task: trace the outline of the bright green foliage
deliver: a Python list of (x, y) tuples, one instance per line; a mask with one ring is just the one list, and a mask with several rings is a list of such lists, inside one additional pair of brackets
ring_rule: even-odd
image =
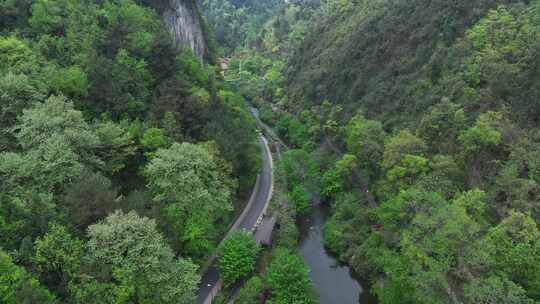
[[(92, 264), (96, 266), (95, 271), (108, 271), (110, 276), (123, 290), (115, 302), (128, 303), (136, 299), (141, 302), (164, 303), (193, 303), (199, 278), (196, 272), (197, 267), (190, 262), (180, 259), (176, 259), (175, 255), (156, 228), (155, 221), (140, 217), (134, 213), (124, 214), (120, 212), (116, 212), (100, 223), (90, 226), (88, 230), (88, 258)], [(94, 288), (93, 282), (79, 288)]]
[(295, 185), (292, 190), (290, 194), (290, 198), (299, 214), (305, 214), (310, 211), (311, 205), (311, 196), (307, 189), (300, 185)]
[(426, 174), (427, 174), (430, 169), (429, 165), (429, 161), (423, 157), (414, 155), (405, 155), (401, 161), (390, 169), (387, 173), (387, 179), (394, 189), (403, 189), (414, 184), (414, 182)]
[(297, 254), (286, 249), (275, 249), (272, 261), (269, 266), (266, 277), (270, 289), (271, 297), (271, 303), (278, 304), (292, 303), (305, 304), (315, 303), (313, 296), (312, 282), (309, 277), (309, 271), (302, 257)]
[(320, 186), (320, 169), (318, 164), (310, 153), (303, 149), (295, 149), (284, 152), (280, 165), (285, 175), (287, 187), (290, 194), (289, 196), (296, 210), (300, 214), (304, 214), (310, 210), (311, 204), (311, 194), (317, 191)]
[(100, 144), (97, 149), (96, 153), (104, 163), (104, 170), (113, 174), (118, 172), (126, 167), (127, 160), (135, 154), (136, 150), (134, 143), (134, 135), (126, 128), (119, 124), (114, 123), (111, 121), (101, 121), (94, 125), (96, 135), (99, 137)]
[(502, 116), (500, 113), (492, 112), (488, 112), (480, 115), (477, 120), (474, 126), (466, 130), (460, 135), (459, 140), (467, 151), (473, 153), (479, 153), (491, 146), (498, 145), (501, 141), (501, 132), (499, 131), (499, 127), (502, 120)]
[(466, 300), (471, 303), (497, 303), (520, 304), (532, 304), (537, 302), (527, 297), (526, 292), (524, 289), (507, 278), (495, 276), (491, 276), (485, 279), (478, 279), (473, 281), (466, 287), (465, 294)]
[(321, 182), (322, 186), (321, 193), (326, 197), (332, 197), (337, 194), (342, 192), (343, 186), (343, 178), (341, 173), (336, 168), (331, 170), (327, 171), (322, 175), (322, 180)]
[(46, 278), (48, 273), (61, 283), (56, 286), (51, 286), (51, 289), (56, 291), (60, 294), (67, 294), (67, 283), (76, 277), (81, 267), (84, 249), (83, 242), (71, 236), (68, 232), (66, 228), (57, 224), (52, 224), (47, 233), (43, 236), (37, 239), (35, 243), (35, 254), (32, 260), (37, 265), (39, 272)]
[(175, 242), (183, 245), (185, 251), (195, 256), (201, 257), (212, 248), (212, 242), (216, 232), (214, 225), (215, 221), (222, 219), (232, 209), (231, 200), (231, 190), (228, 186), (230, 178), (218, 170), (218, 160), (205, 146), (186, 143), (180, 144), (175, 143), (169, 149), (159, 149), (143, 171), (148, 180), (148, 188), (153, 193), (155, 201), (164, 205), (165, 215), (170, 226), (173, 230)]
[(540, 256), (538, 249), (540, 245), (540, 233), (533, 219), (526, 215), (519, 213), (512, 213), (497, 226), (490, 229), (485, 238), (480, 245), (490, 255), (490, 259), (485, 262), (490, 264), (492, 270), (498, 270), (507, 274), (509, 278), (526, 289), (529, 295), (535, 298), (539, 297), (540, 287), (540, 271), (538, 268)]
[(184, 74), (187, 80), (198, 86), (202, 87), (206, 87), (207, 83), (209, 79), (209, 73), (190, 49), (185, 49), (180, 53), (176, 56), (176, 60), (181, 67), (180, 73)]
[(18, 69), (25, 65), (29, 59), (33, 57), (32, 51), (24, 42), (13, 36), (9, 37), (0, 37), (0, 70), (4, 71), (10, 69)]
[(463, 245), (473, 242), (480, 228), (467, 215), (464, 209), (453, 205), (448, 206), (441, 202), (441, 204), (430, 209), (423, 209), (415, 215), (410, 226), (402, 231), (398, 248), (400, 252), (389, 251), (376, 260), (382, 265), (384, 273), (391, 274), (388, 279), (391, 285), (387, 287), (384, 281), (376, 288), (376, 292), (384, 303), (389, 302), (386, 297), (396, 291), (392, 288), (398, 284), (409, 287), (409, 297), (413, 302), (426, 303), (444, 303), (447, 298), (457, 300), (457, 291), (453, 289), (451, 280), (456, 268), (460, 269), (465, 261)]
[(343, 193), (335, 198), (332, 204), (332, 212), (333, 216), (328, 220), (324, 227), (324, 235), (325, 245), (333, 252), (342, 256), (343, 260), (349, 258), (354, 252), (347, 250), (348, 243), (352, 241), (364, 240), (368, 237), (368, 233), (371, 232), (371, 227), (366, 224), (370, 222), (368, 215), (369, 209), (365, 200), (359, 198), (352, 193)]
[(239, 1), (225, 0), (211, 1), (207, 0), (202, 3), (204, 12), (209, 21), (213, 26), (217, 42), (220, 46), (222, 55), (227, 55), (238, 47), (244, 46), (253, 43), (264, 24), (267, 20), (281, 8), (283, 4), (283, 0), (273, 0), (261, 2), (260, 1), (244, 0)]
[(309, 134), (307, 129), (298, 119), (291, 115), (283, 115), (276, 125), (276, 129), (281, 138), (291, 143), (296, 147), (300, 148), (309, 141)]
[(61, 69), (57, 71), (55, 75), (50, 80), (51, 86), (56, 93), (61, 94), (65, 94), (73, 98), (82, 98), (87, 97), (88, 91), (90, 85), (89, 82), (88, 77), (84, 71), (78, 66), (72, 66), (65, 69)]
[(375, 178), (379, 173), (384, 151), (384, 140), (386, 135), (380, 122), (365, 119), (365, 118), (359, 115), (352, 119), (348, 124), (346, 129), (347, 133), (347, 150), (356, 156), (359, 167), (365, 175), (371, 178)]
[(431, 210), (440, 205), (444, 204), (445, 200), (437, 193), (433, 193), (425, 192), (414, 189), (409, 189), (411, 190), (401, 192), (398, 196), (382, 204), (376, 211), (377, 218), (386, 229), (397, 230), (405, 228), (410, 225), (417, 213), (422, 213), (429, 214)]
[(220, 254), (218, 262), (218, 266), (225, 285), (230, 286), (241, 278), (246, 276), (255, 270), (256, 259), (259, 251), (259, 247), (251, 234), (244, 232), (236, 232), (229, 236), (225, 241), (220, 249)]
[(236, 299), (235, 298), (235, 303), (242, 304), (263, 304), (263, 299), (262, 294), (263, 296), (264, 287), (263, 280), (259, 277), (256, 276), (248, 280), (240, 290)]
[(33, 278), (21, 267), (14, 264), (10, 256), (3, 251), (0, 251), (0, 301), (6, 304), (35, 303), (51, 304), (56, 303), (55, 297), (47, 289), (43, 288), (37, 280)]
[[(114, 40), (108, 43), (117, 43), (123, 45), (128, 52), (143, 56), (147, 56), (152, 50), (152, 45), (156, 38), (159, 28), (159, 22), (153, 11), (145, 7), (138, 5), (133, 1), (124, 0), (120, 1), (114, 1), (106, 2), (104, 9), (112, 13), (106, 15), (108, 31), (107, 36)], [(123, 33), (120, 35), (117, 33)]]
[(293, 150), (290, 150), (284, 153), (282, 161), (280, 163), (283, 167), (287, 179), (287, 183), (292, 187), (302, 185), (307, 189), (314, 191), (318, 187), (320, 170), (318, 163), (314, 159), (308, 152), (302, 149), (297, 149)]
[[(268, 85), (252, 68), (268, 71), (264, 58), (287, 62), (283, 97), (274, 99), (257, 92), (252, 99), (260, 110), (262, 119), (277, 126), (278, 133), (287, 144), (313, 151), (323, 170), (320, 192), (332, 203), (332, 216), (325, 228), (326, 243), (339, 257), (373, 282), (373, 290), (381, 303), (535, 303), (540, 300), (537, 269), (540, 175), (538, 121), (540, 27), (537, 1), (508, 0), (446, 1), (332, 1), (324, 4), (313, 19), (308, 21), (307, 33), (290, 55), (285, 49), (280, 30), (289, 28), (290, 2), (261, 36), (258, 50), (237, 54), (228, 78), (245, 91), (254, 92)], [(290, 135), (304, 133), (309, 137)]]
[(141, 140), (141, 142), (144, 148), (150, 151), (154, 151), (167, 146), (167, 139), (163, 130), (155, 128), (151, 128), (147, 130), (146, 130)]
[(128, 51), (121, 49), (118, 53), (111, 69), (112, 77), (111, 81), (116, 84), (113, 86), (114, 94), (110, 101), (111, 105), (109, 109), (116, 113), (121, 113), (125, 112), (130, 113), (134, 116), (141, 113), (145, 108), (144, 100), (145, 102), (150, 94), (149, 89), (149, 85), (152, 81), (152, 77), (147, 68), (147, 63), (142, 59), (139, 60), (129, 55)]
[(464, 188), (464, 173), (453, 158), (449, 156), (439, 155), (435, 155), (429, 162), (430, 171), (426, 174), (420, 175), (416, 181), (415, 179), (415, 187), (428, 191), (441, 193), (444, 197), (448, 199), (453, 197)]
[(537, 137), (534, 133), (529, 136), (520, 140), (520, 142), (512, 146), (509, 158), (499, 172), (495, 180), (496, 185), (492, 190), (490, 194), (493, 199), (489, 206), (492, 213), (497, 214), (497, 218), (501, 220), (507, 216), (511, 210), (515, 210), (525, 213), (531, 213), (536, 220), (540, 210), (536, 208), (538, 199), (536, 190), (539, 186), (540, 177), (539, 173), (540, 157)]
[(406, 155), (423, 155), (426, 151), (427, 148), (425, 142), (421, 139), (417, 137), (407, 130), (404, 130), (389, 139), (385, 146), (383, 159), (382, 166), (387, 169), (391, 168), (396, 165), (400, 163)]
[(466, 120), (464, 111), (457, 105), (447, 100), (443, 100), (441, 103), (434, 105), (429, 112), (424, 115), (418, 128), (418, 132), (420, 137), (430, 144), (430, 146), (435, 152), (444, 153), (448, 153), (455, 152), (458, 148), (456, 144), (460, 133), (465, 127)]
[(486, 215), (486, 193), (480, 190), (476, 189), (462, 193), (458, 196), (455, 199), (452, 203), (466, 210), (468, 215), (479, 223), (485, 223)]
[(73, 12), (76, 1), (64, 0), (55, 0), (53, 1), (41, 0), (35, 2), (32, 6), (32, 16), (29, 20), (30, 25), (34, 31), (42, 33), (55, 34), (61, 34), (65, 29), (67, 25), (67, 18), (69, 14), (73, 13)]
[(46, 235), (37, 239), (35, 248), (36, 252), (34, 259), (34, 262), (39, 265), (40, 270), (61, 273), (67, 277), (72, 277), (79, 269), (83, 252), (83, 242), (72, 237), (68, 232), (66, 228), (57, 224), (52, 224)]

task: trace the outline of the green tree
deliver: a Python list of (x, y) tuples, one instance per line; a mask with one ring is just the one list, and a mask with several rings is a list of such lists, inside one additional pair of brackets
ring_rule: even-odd
[(377, 177), (379, 173), (384, 151), (384, 142), (386, 135), (380, 122), (366, 119), (363, 116), (359, 115), (350, 120), (346, 128), (347, 136), (347, 148), (348, 152), (356, 156), (359, 168), (371, 180)]
[[(88, 228), (88, 250), (87, 257), (96, 272), (108, 271), (112, 281), (121, 286), (127, 294), (123, 294), (119, 300), (123, 303), (134, 301), (158, 303), (193, 303), (195, 299), (195, 293), (200, 277), (196, 274), (197, 267), (190, 262), (182, 259), (176, 259), (174, 253), (167, 244), (163, 237), (157, 230), (155, 221), (146, 218), (142, 218), (133, 212), (127, 214), (117, 211), (103, 221)], [(93, 284), (89, 284), (80, 288), (92, 288)]]
[(187, 253), (200, 257), (207, 254), (212, 247), (212, 241), (216, 233), (214, 223), (228, 214), (232, 209), (229, 176), (219, 171), (216, 156), (203, 146), (186, 143), (181, 144), (175, 143), (169, 149), (159, 149), (145, 168), (144, 173), (148, 180), (147, 187), (152, 193), (156, 202), (165, 205), (165, 215), (174, 234), (174, 242), (182, 244)]
[(99, 173), (84, 171), (80, 176), (73, 181), (73, 183), (66, 187), (65, 193), (61, 198), (59, 205), (65, 208), (69, 221), (81, 234), (85, 232), (87, 227), (99, 220), (103, 219), (113, 211), (117, 205), (116, 201), (118, 197), (118, 192), (113, 187), (111, 181)]
[(414, 155), (404, 155), (400, 162), (387, 171), (387, 185), (389, 188), (385, 190), (394, 193), (398, 192), (401, 189), (405, 189), (413, 185), (418, 180), (425, 176), (430, 171), (429, 160), (423, 157)]
[(302, 186), (300, 185), (295, 185), (290, 193), (290, 198), (294, 205), (296, 210), (297, 210), (298, 214), (305, 214), (311, 210), (311, 196), (309, 192)]
[(98, 165), (102, 162), (94, 156), (93, 153), (99, 144), (99, 138), (84, 119), (82, 112), (75, 109), (72, 102), (63, 97), (56, 96), (52, 96), (43, 103), (37, 103), (30, 108), (24, 110), (16, 127), (16, 136), (23, 149), (30, 149), (38, 147), (48, 140), (55, 137), (62, 138), (66, 146), (74, 150), (79, 156), (82, 162), (88, 165)]
[(141, 140), (141, 144), (142, 144), (144, 148), (150, 151), (155, 151), (161, 148), (165, 148), (167, 145), (167, 139), (163, 130), (156, 128), (151, 128), (147, 130), (146, 130)]
[(14, 148), (14, 142), (15, 140), (10, 129), (16, 124), (17, 117), (22, 114), (23, 109), (29, 107), (43, 98), (43, 94), (31, 84), (30, 79), (26, 76), (22, 74), (18, 75), (9, 72), (0, 78), (0, 150), (6, 151)]
[(468, 161), (470, 169), (469, 178), (469, 185), (474, 186), (480, 186), (483, 181), (483, 169), (486, 169), (486, 163), (493, 155), (495, 148), (501, 143), (502, 139), (501, 126), (502, 128), (503, 119), (502, 114), (497, 112), (487, 112), (480, 115), (473, 126), (463, 131), (459, 137), (459, 141), (463, 145), (465, 156)]
[(532, 304), (536, 302), (528, 297), (526, 291), (520, 286), (504, 277), (495, 276), (491, 276), (485, 279), (476, 279), (466, 286), (465, 293), (466, 300), (471, 303), (497, 303), (520, 304)]
[(82, 262), (84, 249), (83, 242), (71, 236), (65, 227), (53, 223), (46, 234), (35, 241), (35, 255), (32, 259), (42, 276), (50, 283), (51, 289), (56, 291), (65, 297), (68, 292), (68, 284), (79, 272)]
[(263, 304), (263, 299), (264, 285), (263, 281), (260, 277), (256, 276), (248, 280), (240, 290), (236, 299), (235, 302), (241, 304)]
[(267, 280), (270, 290), (272, 303), (280, 304), (291, 303), (296, 303), (300, 304), (307, 303), (315, 303), (313, 289), (311, 280), (309, 276), (309, 271), (302, 257), (286, 249), (281, 248), (274, 251), (274, 255), (267, 271)]
[(220, 249), (220, 254), (218, 262), (218, 268), (226, 286), (230, 286), (236, 282), (239, 279), (246, 276), (255, 270), (255, 266), (257, 255), (259, 251), (259, 247), (251, 234), (244, 232), (236, 232), (227, 238)]
[(442, 102), (433, 106), (427, 114), (422, 117), (418, 130), (419, 136), (427, 142), (431, 151), (437, 153), (449, 154), (456, 151), (457, 149), (458, 138), (461, 132), (465, 127), (466, 120), (464, 110), (459, 106), (444, 98)]
[(95, 132), (99, 139), (99, 144), (95, 152), (100, 159), (104, 161), (104, 166), (103, 171), (112, 174), (117, 173), (126, 167), (129, 158), (135, 155), (136, 151), (134, 140), (134, 134), (127, 128), (122, 125), (107, 120), (105, 121), (100, 121), (94, 125)]
[(427, 148), (425, 142), (421, 139), (417, 137), (407, 130), (403, 130), (389, 139), (385, 145), (384, 154), (382, 164), (383, 167), (387, 169), (391, 168), (396, 165), (399, 164), (405, 155), (417, 155), (422, 156), (426, 152)]
[(295, 150), (290, 150), (284, 153), (282, 161), (280, 163), (284, 170), (290, 190), (295, 187), (301, 186), (310, 191), (316, 191), (319, 186), (319, 181), (320, 169), (318, 164), (310, 153), (303, 149), (293, 149)]
[(83, 71), (81, 67), (77, 66), (71, 66), (64, 69), (60, 69), (55, 72), (49, 82), (56, 94), (63, 94), (72, 98), (80, 100), (87, 97), (90, 85), (87, 74)]
[(12, 258), (3, 251), (0, 251), (0, 300), (4, 303), (8, 304), (33, 303), (37, 303), (52, 304), (57, 302), (53, 294), (40, 285), (39, 281), (29, 275), (24, 268), (21, 267), (14, 264)]
[[(483, 262), (485, 265), (489, 265), (491, 270), (505, 273), (508, 278), (525, 289), (530, 296), (537, 298), (540, 294), (540, 271), (538, 270), (540, 257), (538, 250), (540, 243), (540, 233), (533, 219), (529, 216), (521, 213), (511, 212), (509, 216), (498, 225), (491, 228), (478, 247), (481, 248), (488, 253), (489, 259)], [(475, 259), (475, 261), (481, 262), (481, 260)]]
[(502, 114), (495, 112), (486, 112), (479, 116), (474, 126), (464, 131), (459, 137), (460, 142), (461, 142), (466, 150), (472, 153), (479, 153), (481, 152), (490, 146), (498, 145), (501, 141), (502, 134), (499, 130), (500, 124), (502, 121)]

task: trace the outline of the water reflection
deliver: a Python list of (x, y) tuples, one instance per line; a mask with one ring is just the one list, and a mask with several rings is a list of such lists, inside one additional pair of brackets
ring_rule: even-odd
[(324, 223), (329, 216), (329, 208), (322, 204), (316, 204), (310, 216), (304, 218), (299, 221), (300, 235), (300, 240), (299, 249), (309, 267), (311, 268), (311, 276), (317, 291), (320, 297), (320, 304), (377, 304), (376, 300), (368, 292), (364, 291), (360, 283), (352, 275), (349, 267), (340, 263), (324, 249), (323, 232)]

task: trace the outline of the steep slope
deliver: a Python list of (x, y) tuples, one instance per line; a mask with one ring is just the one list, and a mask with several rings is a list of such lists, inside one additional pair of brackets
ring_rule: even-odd
[[(344, 1), (328, 16), (317, 21), (291, 61), (288, 77), (289, 87), (289, 106), (295, 112), (328, 99), (332, 103), (344, 105), (347, 113), (353, 113), (360, 108), (369, 116), (381, 119), (388, 125), (410, 123), (409, 119), (403, 120), (393, 113), (408, 113), (403, 118), (413, 117), (445, 96), (454, 100), (462, 97), (454, 86), (454, 91), (438, 86), (449, 69), (455, 75), (457, 70), (462, 69), (461, 60), (471, 50), (458, 44), (467, 29), (485, 15), (488, 10), (503, 4), (512, 4), (516, 7), (527, 5), (530, 1), (503, 0), (457, 1), (430, 0), (398, 1), (388, 0), (362, 1)], [(519, 97), (531, 102), (539, 96), (535, 94), (519, 94)], [(534, 66), (528, 66), (532, 71)]]
[[(373, 283), (372, 290), (381, 303), (535, 303), (540, 300), (540, 253), (539, 166), (540, 128), (540, 1), (459, 1), (415, 0), (337, 1), (315, 20), (307, 36), (290, 61), (284, 99), (272, 107), (263, 104), (263, 118), (276, 123), (280, 135), (295, 146), (305, 159), (311, 157), (320, 163), (320, 192), (331, 205), (333, 214), (325, 229), (325, 239), (328, 247)], [(369, 195), (374, 195), (377, 204), (369, 204)]]
[(176, 43), (180, 46), (188, 46), (197, 56), (201, 60), (208, 55), (208, 49), (207, 42), (203, 28), (203, 21), (200, 16), (197, 4), (194, 0), (170, 0), (169, 4), (162, 14), (163, 20), (166, 26), (173, 34)]

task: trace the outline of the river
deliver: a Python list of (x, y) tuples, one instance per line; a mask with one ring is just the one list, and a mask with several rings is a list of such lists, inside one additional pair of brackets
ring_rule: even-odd
[(311, 277), (313, 281), (320, 298), (320, 304), (377, 304), (376, 300), (368, 291), (363, 289), (364, 283), (354, 277), (349, 267), (341, 263), (326, 250), (324, 246), (323, 233), (323, 228), (326, 221), (330, 215), (329, 208), (325, 205), (317, 202), (313, 207), (310, 215), (299, 220), (300, 239), (299, 250), (311, 270)]

